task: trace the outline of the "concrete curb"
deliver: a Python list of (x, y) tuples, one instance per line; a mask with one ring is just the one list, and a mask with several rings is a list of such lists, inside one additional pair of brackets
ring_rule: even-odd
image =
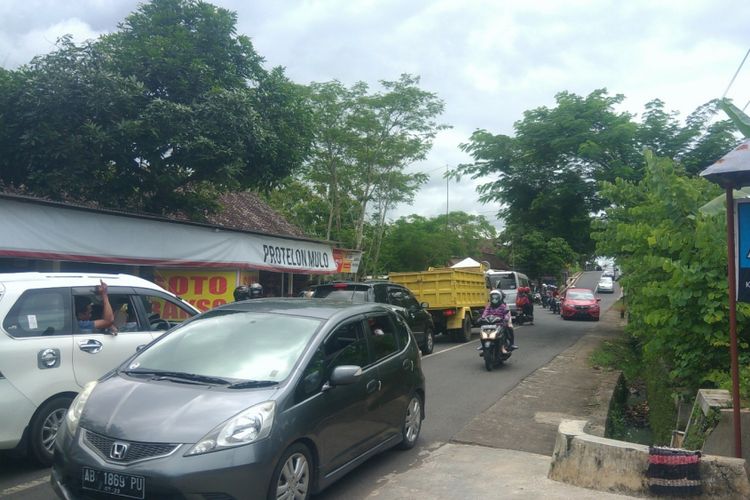
[[(642, 445), (595, 436), (587, 432), (588, 421), (583, 420), (567, 420), (559, 425), (557, 439), (548, 476), (551, 479), (573, 485), (603, 491), (638, 496), (650, 496), (646, 474), (649, 462), (649, 446)], [(703, 494), (700, 498), (725, 499), (750, 498), (750, 484), (745, 468), (745, 460), (741, 459), (706, 455), (702, 457), (700, 470), (703, 487)]]

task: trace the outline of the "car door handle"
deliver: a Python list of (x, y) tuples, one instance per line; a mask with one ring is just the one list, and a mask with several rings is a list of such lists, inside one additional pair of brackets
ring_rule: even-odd
[(93, 354), (97, 353), (101, 350), (103, 346), (101, 342), (97, 340), (92, 339), (83, 340), (78, 342), (79, 348), (81, 350)]
[(370, 394), (380, 390), (381, 386), (382, 385), (380, 380), (372, 380), (366, 385), (367, 393)]
[(413, 361), (409, 359), (404, 359), (402, 363), (402, 368), (405, 370), (409, 371), (413, 371)]

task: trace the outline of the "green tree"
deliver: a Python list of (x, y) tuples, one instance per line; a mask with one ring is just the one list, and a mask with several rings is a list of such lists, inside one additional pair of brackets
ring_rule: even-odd
[(288, 80), (281, 69), (265, 70), (248, 37), (236, 35), (236, 14), (198, 0), (152, 0), (127, 17), (116, 32), (78, 46), (65, 37), (55, 52), (35, 59), (12, 74), (4, 102), (0, 143), (13, 143), (12, 154), (0, 157), (0, 181), (26, 186), (31, 192), (55, 199), (68, 197), (96, 202), (104, 206), (161, 213), (181, 211), (198, 218), (215, 207), (218, 192), (252, 187), (267, 189), (295, 170), (307, 155), (311, 125), (303, 89)]
[(557, 94), (555, 108), (541, 107), (525, 112), (523, 119), (515, 124), (516, 137), (494, 135), (484, 130), (476, 131), (462, 149), (472, 155), (475, 163), (459, 166), (455, 172), (475, 178), (495, 178), (479, 187), (480, 201), (499, 203), (504, 207), (499, 213), (510, 227), (532, 229), (566, 240), (571, 248), (580, 255), (587, 256), (593, 254), (594, 244), (589, 238), (590, 214), (600, 209), (602, 205), (597, 195), (596, 181), (638, 177), (638, 163), (634, 144), (636, 127), (629, 114), (615, 112), (614, 107), (622, 102), (623, 95), (609, 96), (605, 90), (596, 90), (585, 98), (566, 92)]
[(427, 218), (415, 214), (400, 218), (387, 226), (383, 239), (382, 256), (378, 265), (379, 272), (413, 271), (424, 270), (431, 266), (443, 266), (453, 257), (477, 256), (488, 241), (495, 241), (496, 231), (486, 218), (457, 211), (431, 218)]
[[(596, 223), (595, 237), (600, 254), (614, 257), (623, 272), (621, 283), (626, 292), (629, 317), (628, 330), (641, 342), (647, 362), (663, 365), (671, 375), (671, 386), (693, 389), (712, 384), (717, 380), (717, 373), (728, 374), (729, 356), (725, 216), (700, 212), (699, 207), (719, 194), (719, 188), (700, 178), (689, 177), (681, 164), (668, 159), (657, 158), (648, 153), (644, 179), (639, 182), (618, 181), (604, 184), (602, 194), (610, 204), (604, 217)], [(742, 359), (745, 364), (750, 360), (748, 328), (750, 321), (750, 306), (741, 303), (738, 308), (738, 329), (742, 337)]]

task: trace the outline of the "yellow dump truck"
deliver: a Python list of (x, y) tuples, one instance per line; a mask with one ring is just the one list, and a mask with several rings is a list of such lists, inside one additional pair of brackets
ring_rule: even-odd
[(410, 289), (420, 302), (426, 302), (437, 332), (450, 335), (454, 340), (465, 342), (471, 339), (471, 328), (479, 318), (489, 299), (483, 269), (449, 268), (430, 268), (426, 271), (416, 272), (397, 272), (388, 274), (390, 281), (403, 285)]

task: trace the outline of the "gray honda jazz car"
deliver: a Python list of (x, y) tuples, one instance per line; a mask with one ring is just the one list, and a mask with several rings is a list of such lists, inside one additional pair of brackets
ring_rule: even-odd
[(126, 498), (147, 499), (306, 499), (372, 456), (396, 445), (407, 450), (416, 444), (424, 417), (425, 389), (419, 350), (403, 318), (380, 304), (339, 304), (311, 299), (258, 299), (225, 305), (202, 314), (163, 335), (97, 382), (90, 382), (72, 404), (57, 434), (51, 482), (59, 497), (70, 499)]

